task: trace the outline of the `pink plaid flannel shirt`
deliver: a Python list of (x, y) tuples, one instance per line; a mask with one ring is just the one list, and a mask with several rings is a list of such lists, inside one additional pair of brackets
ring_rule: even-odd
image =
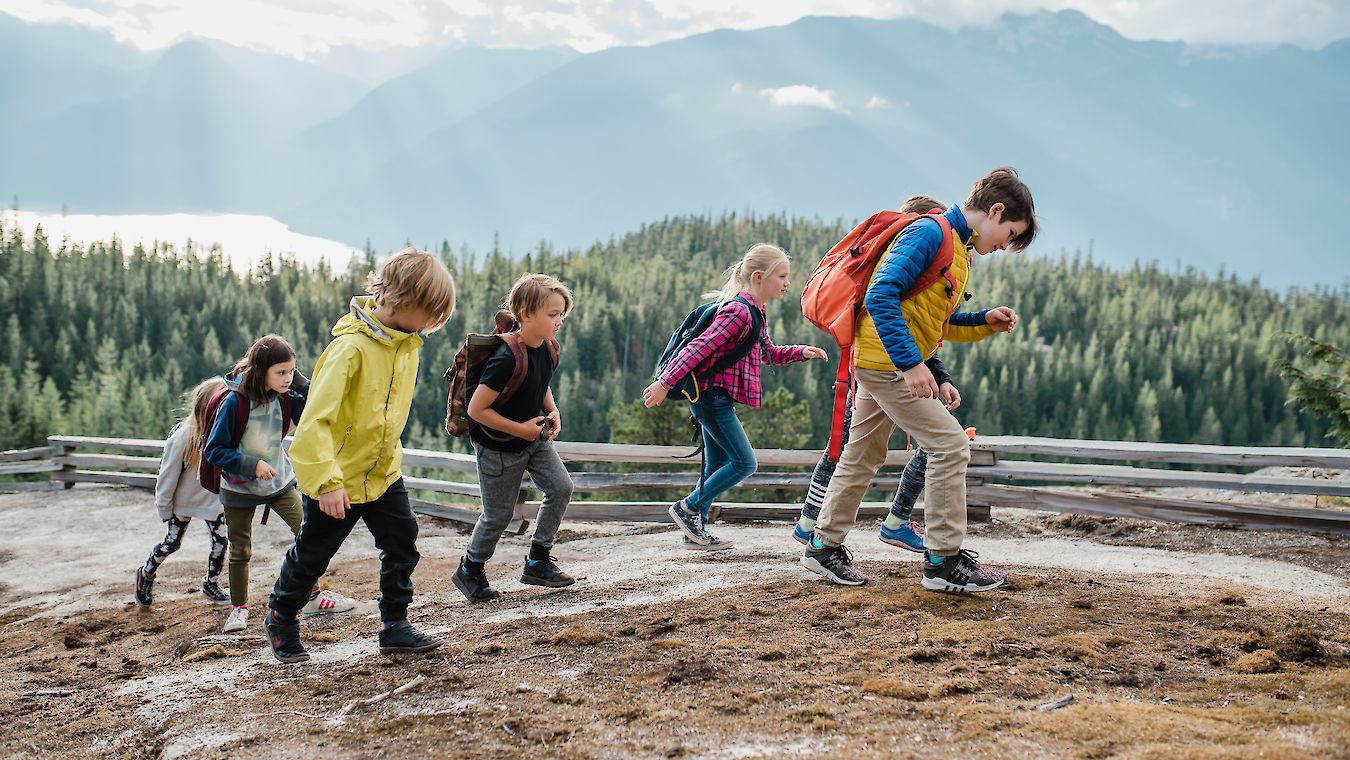
[(695, 338), (670, 361), (657, 380), (669, 390), (683, 377), (691, 372), (696, 374), (701, 393), (713, 387), (722, 389), (736, 402), (755, 408), (761, 406), (762, 394), (760, 368), (761, 364), (782, 365), (805, 360), (803, 345), (775, 346), (768, 336), (765, 308), (747, 292), (741, 292), (740, 296), (756, 306), (761, 315), (760, 339), (747, 355), (711, 379), (704, 377), (705, 372), (722, 357), (731, 352), (753, 325), (749, 307), (737, 300), (721, 305), (713, 321), (705, 332)]

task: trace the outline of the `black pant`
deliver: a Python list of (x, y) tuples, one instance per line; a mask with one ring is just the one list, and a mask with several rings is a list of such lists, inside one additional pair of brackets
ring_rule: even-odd
[(381, 555), (379, 606), (382, 622), (405, 620), (413, 589), (411, 576), (420, 558), (416, 545), (418, 524), (410, 506), (403, 480), (399, 478), (377, 501), (352, 505), (343, 519), (335, 519), (322, 512), (317, 501), (307, 496), (303, 497), (303, 525), (300, 535), (286, 554), (270, 598), (270, 607), (282, 618), (294, 618), (308, 600), (311, 591), (359, 519), (364, 520)]

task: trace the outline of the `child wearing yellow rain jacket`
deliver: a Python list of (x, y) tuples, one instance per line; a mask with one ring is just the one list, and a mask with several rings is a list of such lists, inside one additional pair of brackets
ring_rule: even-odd
[(371, 296), (352, 298), (349, 312), (331, 329), (334, 338), (317, 361), (305, 411), (297, 428), (290, 454), (303, 506), (303, 529), (284, 559), (271, 595), (267, 626), (272, 653), (283, 663), (310, 659), (300, 642), (297, 612), (358, 520), (364, 521), (381, 553), (379, 610), (383, 624), (378, 636), (382, 654), (429, 651), (442, 643), (412, 628), (406, 616), (412, 597), (411, 575), (420, 558), (416, 548), (418, 528), (401, 475), (402, 448), (400, 441), (412, 401), (423, 334), (435, 332), (451, 317), (456, 291), (450, 274), (434, 255), (408, 248), (390, 257), (369, 281)]

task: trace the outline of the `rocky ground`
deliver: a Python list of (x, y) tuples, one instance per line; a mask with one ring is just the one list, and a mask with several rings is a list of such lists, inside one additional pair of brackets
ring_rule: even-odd
[[(1350, 756), (1350, 539), (1290, 532), (1259, 533), (995, 509), (993, 523), (974, 526), (968, 547), (1010, 571), (1006, 588), (971, 598), (934, 594), (919, 587), (917, 557), (879, 543), (874, 528), (861, 526), (849, 541), (872, 583), (852, 590), (829, 586), (795, 564), (798, 548), (783, 525), (718, 526), (737, 548), (712, 555), (687, 551), (667, 527), (637, 524), (569, 524), (555, 553), (580, 583), (556, 592), (518, 584), (524, 540), (507, 538), (488, 570), (504, 597), (486, 605), (468, 606), (448, 580), (468, 538), (448, 524), (424, 518), (414, 621), (447, 643), (429, 656), (388, 659), (375, 652), (377, 555), (359, 528), (338, 557), (326, 583), (363, 601), (354, 613), (305, 621), (312, 662), (284, 667), (270, 659), (256, 623), (242, 636), (220, 636), (225, 611), (195, 593), (206, 555), (205, 531), (193, 525), (183, 548), (160, 571), (155, 606), (142, 609), (131, 602), (131, 574), (159, 537), (160, 526), (146, 493), (103, 486), (53, 493), (0, 495), (0, 752), (15, 757), (790, 757), (840, 753), (844, 757), (1305, 757)], [(259, 615), (288, 534), (278, 519), (256, 530), (252, 596)], [(414, 688), (369, 706), (350, 705), (420, 678)]]

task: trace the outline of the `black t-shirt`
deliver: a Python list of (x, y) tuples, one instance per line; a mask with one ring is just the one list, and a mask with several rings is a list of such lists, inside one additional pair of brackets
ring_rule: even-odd
[[(520, 387), (506, 402), (494, 406), (495, 410), (504, 417), (515, 422), (526, 422), (545, 413), (543, 406), (554, 368), (547, 344), (542, 344), (538, 347), (525, 347), (528, 360), (528, 368)], [(503, 342), (485, 364), (479, 383), (499, 393), (505, 387), (515, 369), (515, 359), (510, 347)], [(486, 447), (497, 451), (520, 452), (531, 442), (475, 423), (471, 428), (471, 439)]]

